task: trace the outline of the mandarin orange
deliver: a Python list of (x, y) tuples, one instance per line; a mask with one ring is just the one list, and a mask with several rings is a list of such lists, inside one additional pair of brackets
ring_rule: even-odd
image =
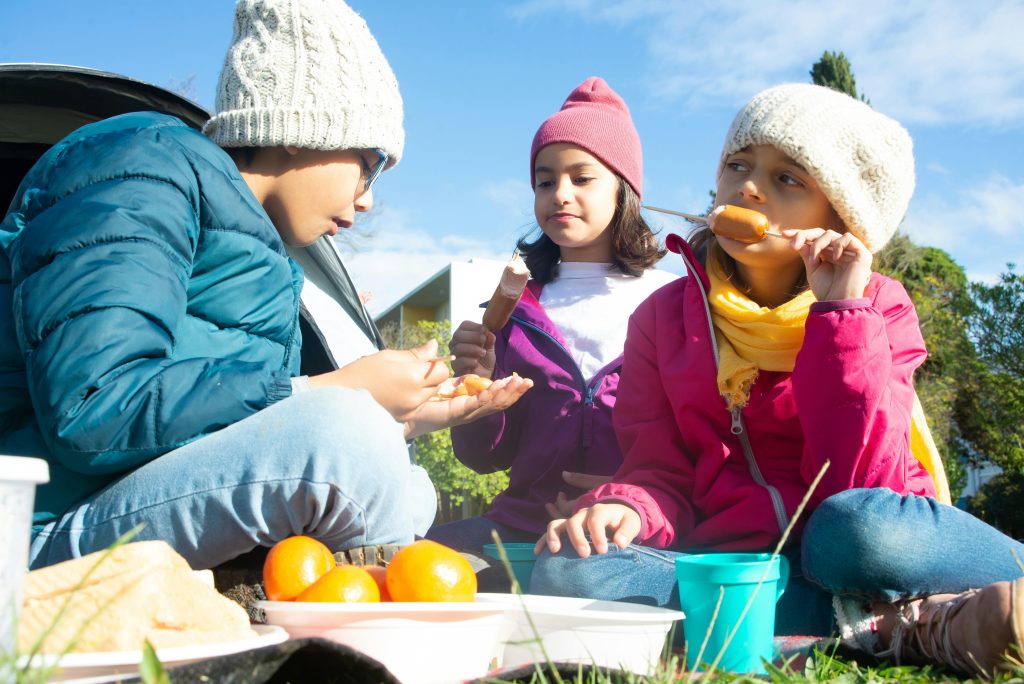
[(278, 601), (288, 601), (294, 599), (329, 571), (336, 566), (334, 557), (329, 550), (322, 542), (306, 536), (293, 536), (280, 541), (272, 547), (266, 558), (263, 569), (264, 588), (268, 599)]
[(386, 580), (387, 569), (380, 566), (372, 565), (363, 567), (373, 578), (377, 585), (380, 593), (380, 601), (385, 602), (392, 601), (387, 589)]
[(392, 601), (443, 601), (470, 602), (474, 600), (477, 587), (477, 578), (467, 560), (451, 548), (430, 540), (419, 540), (397, 551), (387, 568), (386, 585)]
[(374, 579), (364, 568), (351, 565), (338, 565), (321, 577), (294, 599), (299, 602), (342, 602), (346, 603), (365, 602), (380, 602), (380, 594), (377, 584)]

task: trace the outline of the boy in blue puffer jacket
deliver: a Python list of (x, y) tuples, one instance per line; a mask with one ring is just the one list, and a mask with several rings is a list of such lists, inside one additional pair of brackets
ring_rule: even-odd
[(395, 77), (364, 21), (340, 0), (242, 0), (237, 4), (234, 35), (218, 85), (217, 112), (201, 135), (173, 117), (152, 113), (129, 114), (82, 127), (50, 149), (24, 179), (0, 230), (0, 453), (45, 457), (52, 480), (37, 492), (30, 565), (40, 567), (102, 549), (141, 522), (146, 524), (139, 538), (166, 540), (196, 568), (208, 568), (298, 533), (317, 537), (333, 550), (408, 542), (428, 528), (435, 511), (434, 489), (422, 470), (410, 464), (404, 439), (502, 409), (529, 387), (517, 378), (474, 398), (427, 402), (448, 374), (431, 344), (409, 351), (380, 351), (379, 335), (357, 299), (331, 238), (373, 205), (371, 186), (381, 172), (398, 162), (403, 149), (402, 104)]

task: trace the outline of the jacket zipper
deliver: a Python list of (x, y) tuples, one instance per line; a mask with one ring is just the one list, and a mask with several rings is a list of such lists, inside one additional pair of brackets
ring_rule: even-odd
[[(575, 376), (583, 390), (583, 404), (585, 409), (592, 407), (597, 389), (606, 374), (599, 372), (589, 385), (585, 380), (579, 367), (567, 349), (553, 336), (539, 327), (516, 316), (510, 318), (523, 326), (534, 330), (549, 340), (566, 355), (570, 362)], [(582, 467), (583, 441), (586, 418), (584, 415), (581, 423), (577, 451), (577, 468)]]
[[(731, 409), (731, 433), (738, 437), (751, 475), (755, 482), (767, 491), (771, 500), (780, 534), (784, 532), (788, 524), (788, 518), (782, 498), (777, 488), (767, 483), (756, 461), (740, 408)], [(696, 269), (686, 254), (680, 253), (686, 263), (701, 293), (705, 311), (714, 359), (716, 375), (720, 362), (717, 346), (717, 341), (707, 293)]]

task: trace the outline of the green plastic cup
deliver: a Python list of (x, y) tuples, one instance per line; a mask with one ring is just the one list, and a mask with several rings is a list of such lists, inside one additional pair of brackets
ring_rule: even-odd
[[(528, 593), (530, 581), (536, 558), (534, 551), (534, 543), (502, 543), (509, 562), (512, 567), (513, 573), (523, 593)], [(500, 561), (500, 556), (496, 544), (484, 544), (483, 549), (484, 554)]]
[[(686, 616), (683, 626), (688, 666), (692, 671), (710, 665), (725, 647), (718, 668), (737, 673), (765, 673), (764, 661), (772, 662), (776, 603), (783, 593), (789, 576), (789, 565), (786, 558), (765, 553), (712, 553), (681, 556), (675, 560), (676, 579), (679, 585), (681, 607)], [(717, 617), (711, 621), (721, 594)], [(735, 628), (735, 633), (726, 647), (726, 640)], [(744, 610), (749, 601), (751, 605), (744, 616)], [(708, 641), (700, 654), (705, 637)]]

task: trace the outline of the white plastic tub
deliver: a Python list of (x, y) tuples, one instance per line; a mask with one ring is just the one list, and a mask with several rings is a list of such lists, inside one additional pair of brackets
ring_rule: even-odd
[(265, 611), (267, 623), (284, 627), (291, 638), (318, 637), (332, 640), (358, 650), (383, 664), (403, 684), (448, 684), (481, 677), (500, 664), (501, 649), (513, 628), (505, 606), (493, 603), (304, 603), (263, 601), (256, 604)]
[(15, 646), (17, 614), (20, 608), (22, 579), (27, 570), (28, 553), (35, 488), (37, 484), (49, 481), (48, 464), (43, 459), (11, 456), (0, 456), (0, 656), (13, 653)]
[(507, 669), (533, 662), (544, 662), (545, 656), (552, 662), (575, 662), (620, 669), (642, 675), (652, 674), (658, 666), (668, 633), (675, 622), (684, 618), (683, 612), (631, 603), (525, 594), (521, 596), (483, 593), (477, 595), (477, 602), (495, 602), (509, 607), (516, 626), (504, 649), (503, 666)]

